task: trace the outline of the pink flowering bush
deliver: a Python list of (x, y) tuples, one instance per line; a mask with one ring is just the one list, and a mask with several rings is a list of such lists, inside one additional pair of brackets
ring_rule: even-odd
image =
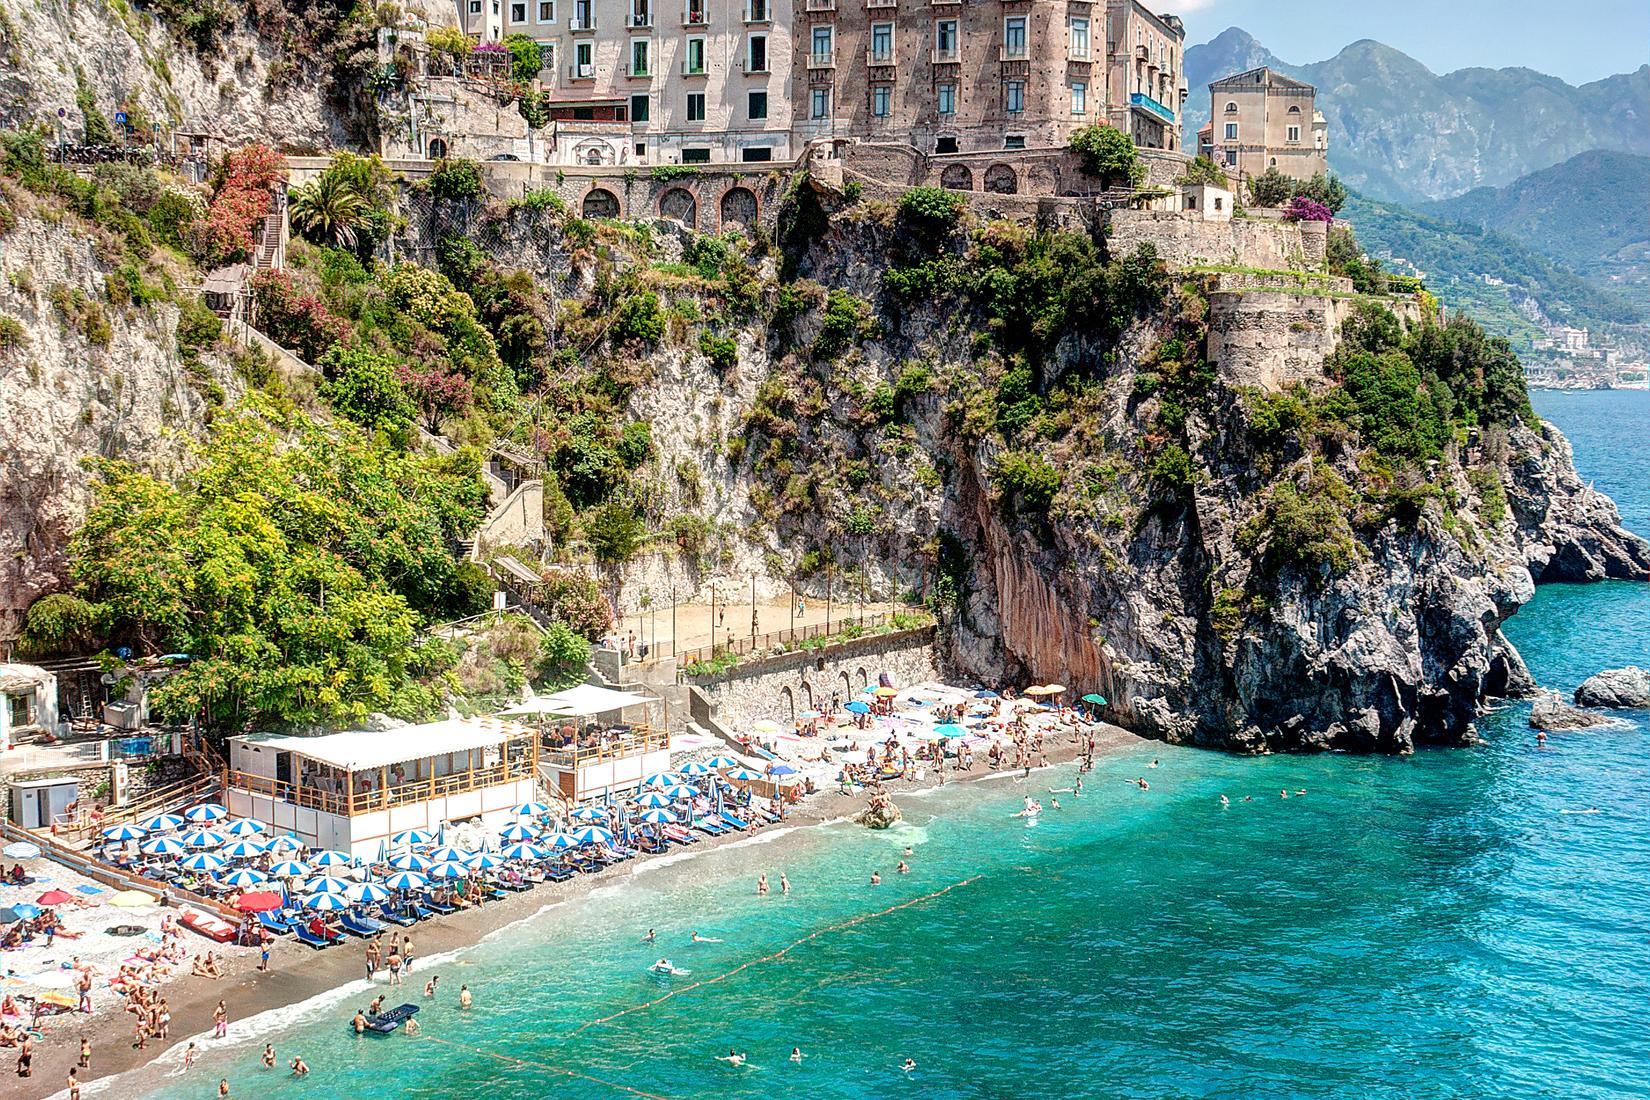
[(1324, 204), (1301, 195), (1295, 195), (1283, 210), (1283, 215), (1286, 220), (1299, 222), (1304, 221), (1333, 222), (1334, 216), (1329, 207)]

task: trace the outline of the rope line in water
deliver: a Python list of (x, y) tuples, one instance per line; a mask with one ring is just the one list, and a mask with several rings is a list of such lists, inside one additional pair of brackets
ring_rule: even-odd
[(669, 1098), (578, 1072), (536, 1061), (518, 1058), (428, 1035), (419, 1035), (419, 1039), (442, 1044), (501, 1061), (518, 1065), (540, 1068), (556, 1074), (581, 1079), (650, 1100), (669, 1100)]
[(768, 955), (748, 961), (716, 977), (700, 980), (672, 990), (657, 998), (587, 1022), (568, 1034), (567, 1038), (573, 1038), (592, 1027), (607, 1023), (632, 1013), (655, 1007), (678, 995), (721, 982), (751, 967), (782, 958), (795, 948), (827, 934), (843, 930), (941, 896), (978, 880), (982, 876), (975, 875), (937, 890), (875, 912), (864, 914), (815, 931)]

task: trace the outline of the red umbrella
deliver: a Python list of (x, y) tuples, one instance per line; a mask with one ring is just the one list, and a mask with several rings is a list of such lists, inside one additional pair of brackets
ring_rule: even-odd
[(59, 889), (54, 889), (44, 893), (37, 898), (37, 905), (52, 906), (64, 904), (74, 900), (73, 896), (66, 892)]
[(280, 894), (266, 891), (246, 893), (241, 895), (235, 902), (235, 907), (247, 912), (271, 911), (280, 909), (284, 902)]

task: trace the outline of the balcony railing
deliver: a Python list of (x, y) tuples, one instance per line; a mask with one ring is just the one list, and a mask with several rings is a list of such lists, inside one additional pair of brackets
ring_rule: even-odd
[(1130, 105), (1171, 124), (1176, 120), (1174, 112), (1148, 95), (1133, 92), (1130, 96)]
[(829, 69), (835, 67), (834, 51), (817, 51), (809, 53), (808, 65), (809, 69)]

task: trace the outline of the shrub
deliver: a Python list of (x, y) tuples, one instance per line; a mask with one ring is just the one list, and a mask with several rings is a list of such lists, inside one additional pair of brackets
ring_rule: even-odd
[(1303, 221), (1332, 222), (1335, 216), (1326, 205), (1297, 194), (1289, 202), (1283, 212), (1285, 220), (1298, 222)]
[(539, 188), (528, 191), (519, 202), (521, 206), (528, 209), (541, 211), (546, 210), (559, 214), (566, 212), (567, 206), (565, 200), (551, 188)]
[(1005, 500), (1013, 500), (1019, 512), (1045, 516), (1060, 486), (1059, 474), (1041, 455), (1024, 451), (1006, 451), (999, 457), (993, 471), (993, 481)]
[(8, 314), (0, 314), (0, 352), (9, 351), (26, 347), (29, 341), (27, 331), (23, 324), (16, 318)]
[(1294, 193), (1295, 185), (1294, 181), (1275, 167), (1269, 167), (1263, 174), (1249, 177), (1248, 184), (1249, 197), (1251, 204), (1260, 207), (1276, 207), (1288, 202)]
[(933, 375), (928, 366), (921, 362), (914, 362), (904, 365), (895, 383), (893, 392), (896, 400), (902, 405), (932, 390), (934, 383)]
[(731, 337), (716, 335), (705, 331), (700, 337), (699, 346), (715, 370), (721, 373), (725, 373), (737, 366), (737, 341)]
[(1167, 489), (1179, 495), (1188, 492), (1195, 483), (1196, 475), (1189, 453), (1178, 444), (1168, 444), (1156, 455), (1150, 466), (1151, 477)]
[(541, 45), (528, 35), (520, 33), (511, 33), (503, 38), (503, 44), (511, 56), (511, 78), (518, 83), (526, 84), (536, 80), (544, 66)]
[(590, 643), (569, 625), (561, 622), (552, 622), (540, 641), (536, 667), (537, 674), (555, 687), (566, 687), (582, 682), (590, 657)]
[(176, 330), (176, 341), (179, 354), (184, 363), (192, 366), (198, 363), (201, 351), (216, 344), (222, 333), (222, 322), (198, 295), (183, 299), (180, 305), (180, 312)]
[(1505, 488), (1498, 470), (1492, 467), (1480, 466), (1467, 470), (1467, 479), (1479, 496), (1480, 500), (1479, 514), (1482, 521), (1491, 526), (1498, 526), (1507, 516), (1508, 504)]
[(68, 593), (54, 593), (44, 596), (30, 605), (23, 621), (19, 645), (24, 655), (35, 657), (85, 650), (96, 638), (97, 610), (86, 601)]
[(943, 188), (925, 186), (912, 188), (901, 196), (898, 206), (899, 219), (914, 235), (931, 247), (937, 246), (956, 228), (967, 205), (963, 196)]
[(483, 189), (482, 168), (474, 161), (463, 157), (438, 160), (427, 182), (430, 195), (439, 202), (472, 200), (481, 196)]
[(656, 293), (651, 292), (629, 295), (618, 304), (609, 333), (610, 340), (615, 345), (622, 345), (634, 341), (655, 345), (663, 336), (665, 331), (665, 319)]
[(1357, 549), (1347, 517), (1356, 503), (1353, 492), (1336, 472), (1321, 461), (1316, 462), (1300, 487), (1289, 481), (1274, 486), (1266, 495), (1261, 511), (1239, 529), (1235, 543), (1246, 554), (1258, 555), (1274, 573), (1293, 566), (1316, 571), (1327, 566), (1334, 573), (1346, 571), (1356, 556)]
[(641, 466), (653, 454), (653, 443), (649, 424), (644, 421), (633, 421), (624, 425), (614, 446), (615, 453), (626, 467), (633, 470)]
[(1103, 186), (1117, 186), (1138, 187), (1146, 178), (1146, 169), (1131, 138), (1120, 130), (1105, 124), (1087, 126), (1073, 134), (1069, 141), (1069, 148), (1081, 157), (1083, 172), (1100, 179)]
[(205, 217), (207, 212), (206, 204), (197, 191), (175, 187), (166, 187), (156, 198), (147, 213), (147, 222), (155, 238), (166, 245), (181, 251), (187, 249), (191, 228)]
[(395, 366), (389, 359), (364, 349), (335, 345), (317, 363), (327, 377), (318, 390), (339, 414), (371, 430), (384, 432), (393, 440), (404, 444), (409, 435), (413, 417), (413, 406), (406, 392), (396, 379)]
[(436, 27), (427, 31), (425, 37), (426, 44), (432, 52), (443, 54), (453, 58), (467, 57), (474, 49), (474, 42), (471, 38), (456, 27)]
[(1189, 162), (1185, 171), (1175, 179), (1176, 184), (1183, 186), (1208, 185), (1224, 188), (1229, 187), (1229, 180), (1224, 169), (1206, 155), (1199, 155)]
[(821, 359), (834, 359), (861, 340), (869, 337), (874, 327), (868, 304), (848, 292), (834, 289), (828, 292), (823, 319), (812, 349), (814, 356)]
[(280, 154), (267, 146), (255, 144), (230, 152), (217, 168), (215, 193), (195, 240), (196, 251), (206, 263), (219, 263), (249, 257), (255, 246), (255, 234), (271, 204), (273, 186), (285, 178), (284, 162)]
[(621, 565), (631, 560), (641, 546), (646, 534), (644, 521), (631, 503), (615, 500), (599, 506), (586, 513), (582, 520), (585, 538), (596, 560), (606, 565)]
[(334, 345), (348, 338), (351, 329), (347, 321), (335, 315), (315, 296), (301, 293), (285, 271), (266, 270), (257, 272), (251, 280), (255, 322), (270, 339), (293, 352), (306, 362), (314, 363)]

